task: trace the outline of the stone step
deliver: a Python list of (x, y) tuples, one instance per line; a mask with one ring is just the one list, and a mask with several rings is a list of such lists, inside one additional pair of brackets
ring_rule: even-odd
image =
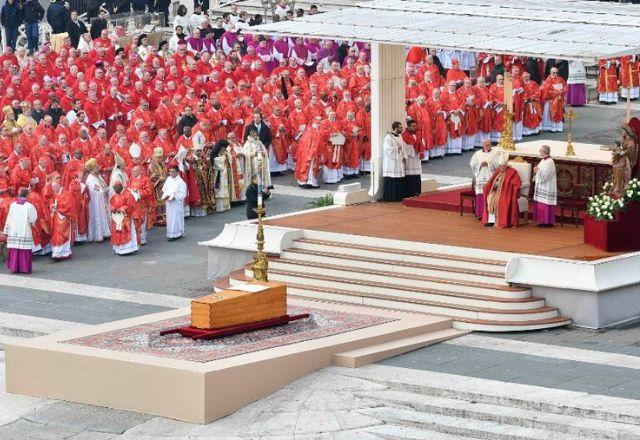
[[(460, 440), (461, 436), (455, 435), (447, 434), (430, 430), (422, 429), (414, 427), (393, 425), (394, 424), (384, 424), (366, 428), (365, 432), (372, 434), (378, 439), (393, 440)], [(478, 438), (465, 437), (466, 440), (473, 440)]]
[(402, 339), (341, 353), (332, 355), (332, 365), (352, 368), (356, 368), (385, 359), (447, 340), (466, 334), (466, 332), (451, 328), (444, 330), (436, 331)]
[(381, 407), (359, 410), (362, 414), (376, 418), (388, 424), (404, 426), (411, 426), (466, 438), (471, 437), (495, 440), (596, 440), (583, 436), (577, 436), (539, 429), (503, 424), (487, 420), (481, 422), (464, 418), (437, 414), (426, 413), (398, 408)]
[(637, 400), (590, 394), (583, 392), (555, 389), (437, 372), (378, 365), (369, 365), (360, 369), (344, 370), (344, 375), (368, 380), (386, 387), (390, 391), (421, 395), (428, 399), (433, 397), (485, 404), (508, 408), (581, 418), (627, 425), (640, 425), (640, 407)]
[(298, 249), (331, 252), (338, 252), (342, 254), (385, 259), (413, 263), (439, 265), (449, 267), (495, 272), (504, 271), (507, 261), (503, 260), (483, 259), (458, 255), (434, 252), (428, 252), (407, 250), (332, 241), (303, 238), (303, 239), (294, 240), (292, 247)]
[(441, 273), (439, 277), (420, 274), (409, 274), (372, 268), (354, 267), (347, 263), (342, 264), (295, 260), (284, 258), (271, 257), (270, 262), (270, 268), (289, 271), (300, 271), (305, 272), (309, 271), (319, 275), (326, 275), (334, 277), (388, 284), (462, 293), (467, 293), (474, 296), (484, 296), (515, 303), (531, 301), (531, 293), (530, 289), (519, 287), (510, 287), (503, 283), (484, 283), (478, 280), (462, 280), (449, 278), (446, 273)]
[(344, 254), (340, 253), (304, 250), (293, 248), (289, 248), (282, 251), (281, 258), (292, 260), (348, 265), (350, 267), (366, 268), (399, 273), (439, 277), (457, 280), (474, 281), (485, 283), (506, 284), (504, 271), (484, 271), (429, 264), (410, 263), (401, 261)]
[[(467, 331), (505, 332), (540, 330), (562, 326), (570, 324), (572, 320), (559, 316), (541, 319), (532, 319), (515, 321), (466, 318), (438, 312), (428, 305), (424, 305), (422, 301), (416, 300), (408, 300), (398, 301), (394, 298), (388, 298), (384, 295), (372, 294), (365, 296), (356, 292), (330, 288), (325, 288), (316, 286), (312, 287), (288, 283), (288, 295), (295, 297), (323, 302), (366, 305), (370, 307), (396, 310), (409, 311), (413, 313), (422, 313), (450, 318), (454, 320), (453, 325), (455, 329)], [(246, 275), (243, 269), (232, 273), (229, 277), (218, 280), (214, 283), (214, 290), (219, 291), (231, 288), (235, 284), (250, 282), (252, 278)]]
[(564, 415), (498, 405), (404, 392), (384, 390), (359, 393), (358, 395), (379, 401), (388, 406), (395, 406), (420, 412), (457, 417), (480, 422), (490, 421), (505, 425), (510, 425), (556, 432), (558, 433), (604, 440), (615, 438), (623, 438), (631, 440), (640, 440), (640, 426), (636, 425), (611, 422), (591, 419), (581, 416)]
[[(379, 282), (375, 280), (369, 281), (332, 276), (313, 269), (308, 272), (284, 270), (269, 267), (269, 276), (271, 280), (283, 282), (290, 285), (304, 286), (311, 290), (316, 287), (329, 288), (340, 294), (347, 292), (358, 297), (375, 299), (377, 298), (402, 302), (412, 302), (419, 304), (448, 307), (459, 311), (456, 316), (463, 316), (475, 319), (496, 319), (494, 314), (510, 314), (514, 315), (523, 314), (545, 314), (534, 319), (539, 319), (557, 316), (557, 309), (545, 307), (543, 299), (533, 297), (514, 300), (480, 295), (476, 295), (465, 292), (447, 291)], [(252, 273), (248, 265), (245, 269), (245, 276), (250, 277)]]

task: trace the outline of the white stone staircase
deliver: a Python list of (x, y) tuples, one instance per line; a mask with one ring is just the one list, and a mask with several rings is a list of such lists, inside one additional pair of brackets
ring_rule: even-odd
[(625, 399), (560, 390), (438, 373), (385, 366), (369, 366), (359, 370), (353, 370), (347, 374), (385, 386), (383, 390), (355, 392), (354, 397), (371, 400), (371, 406), (360, 410), (362, 414), (379, 420), (381, 424), (367, 428), (363, 431), (382, 439), (431, 440), (469, 439), (515, 440), (602, 440), (618, 439), (640, 440), (640, 412), (636, 401)]
[[(489, 253), (489, 257), (468, 256), (441, 248), (431, 251), (379, 247), (363, 244), (361, 240), (343, 238), (339, 235), (312, 235), (305, 232), (304, 238), (297, 239), (278, 256), (270, 257), (269, 280), (287, 282), (289, 295), (317, 300), (359, 304), (376, 307), (424, 313), (452, 318), (454, 328), (467, 331), (473, 330), (498, 332), (536, 330), (569, 324), (571, 320), (560, 316), (558, 309), (546, 306), (543, 298), (535, 298), (527, 287), (506, 285), (504, 274), (506, 259)], [(220, 289), (250, 280), (252, 275), (251, 268), (248, 264), (243, 270), (232, 273), (228, 279), (217, 283), (216, 287)]]

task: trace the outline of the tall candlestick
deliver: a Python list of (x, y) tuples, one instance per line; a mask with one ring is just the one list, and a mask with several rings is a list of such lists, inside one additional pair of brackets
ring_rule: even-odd
[(511, 76), (508, 72), (505, 72), (504, 77), (504, 84), (503, 88), (504, 98), (504, 103), (506, 108), (511, 114), (513, 111), (513, 84)]
[(262, 171), (262, 156), (260, 152), (259, 152), (257, 156), (257, 160), (256, 160), (258, 171), (258, 190), (257, 188), (258, 202), (257, 206), (260, 210), (263, 206), (263, 194)]

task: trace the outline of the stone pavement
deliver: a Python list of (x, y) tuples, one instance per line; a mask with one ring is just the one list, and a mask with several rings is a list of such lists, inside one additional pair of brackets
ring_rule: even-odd
[[(114, 256), (108, 243), (76, 246), (73, 260), (56, 264), (45, 258), (36, 258), (32, 276), (13, 276), (0, 268), (0, 439), (141, 439), (226, 438), (313, 439), (423, 438), (449, 440), (453, 438), (619, 438), (602, 434), (602, 429), (577, 427), (572, 417), (550, 420), (557, 415), (533, 414), (545, 422), (531, 422), (534, 403), (495, 408), (490, 405), (499, 404), (480, 392), (473, 398), (486, 397), (485, 407), (472, 411), (466, 396), (454, 394), (454, 403), (414, 384), (391, 385), (389, 377), (402, 376), (422, 384), (432, 381), (455, 384), (464, 379), (467, 387), (491, 387), (506, 392), (515, 387), (526, 396), (543, 396), (550, 399), (574, 398), (586, 405), (590, 399), (617, 404), (621, 412), (640, 401), (640, 379), (636, 380), (640, 366), (640, 327), (634, 323), (600, 332), (573, 328), (539, 332), (495, 335), (476, 334), (393, 358), (365, 370), (328, 369), (305, 378), (231, 416), (204, 427), (146, 415), (86, 405), (9, 395), (4, 392), (4, 355), (1, 344), (81, 326), (112, 321), (188, 305), (189, 299), (207, 293), (212, 287), (206, 279), (206, 251), (196, 243), (216, 236), (226, 223), (244, 219), (244, 206), (221, 214), (187, 219), (185, 239), (168, 243), (161, 227), (151, 232), (148, 244), (138, 254), (127, 257)], [(575, 141), (611, 143), (617, 135), (616, 125), (624, 118), (624, 108), (595, 106), (577, 109), (578, 117), (575, 121)], [(313, 198), (335, 189), (336, 185), (325, 185), (314, 191), (299, 189), (289, 174), (274, 178), (275, 195), (268, 206), (271, 215), (306, 209)], [(470, 153), (425, 163), (422, 170), (443, 184), (468, 181)], [(497, 421), (485, 412), (493, 409), (510, 417)], [(538, 138), (566, 139), (566, 134), (542, 134)], [(629, 438), (640, 438), (632, 427), (619, 427), (633, 431)], [(512, 433), (499, 432), (502, 425), (511, 427)], [(617, 428), (602, 422), (604, 430)], [(523, 397), (510, 403), (528, 401)]]

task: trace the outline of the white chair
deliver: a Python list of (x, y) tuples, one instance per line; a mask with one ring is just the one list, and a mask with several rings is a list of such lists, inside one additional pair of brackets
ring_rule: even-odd
[(524, 219), (524, 221), (520, 220), (520, 224), (527, 224), (529, 219), (529, 201), (530, 183), (532, 179), (532, 167), (530, 163), (526, 162), (520, 157), (516, 157), (507, 164), (517, 171), (522, 183), (518, 200), (519, 212)]

